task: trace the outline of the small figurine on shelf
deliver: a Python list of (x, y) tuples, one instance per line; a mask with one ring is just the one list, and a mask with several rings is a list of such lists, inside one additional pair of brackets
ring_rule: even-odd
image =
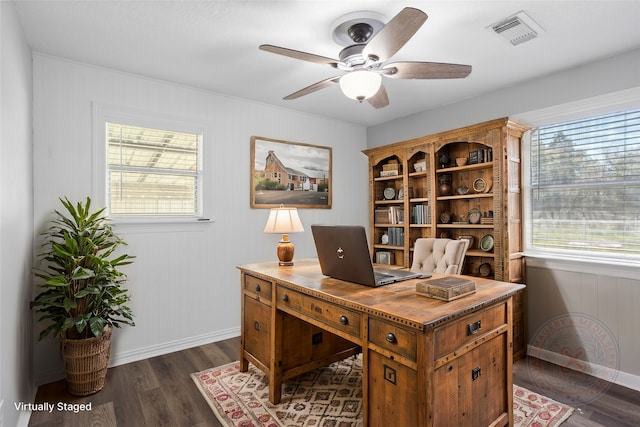
[(452, 179), (452, 175), (448, 173), (443, 173), (438, 177), (440, 194), (442, 196), (446, 196), (451, 195), (452, 191), (452, 184), (451, 186)]
[(441, 167), (441, 168), (445, 168), (450, 164), (451, 160), (451, 159), (448, 154), (442, 154), (439, 159), (439, 160)]

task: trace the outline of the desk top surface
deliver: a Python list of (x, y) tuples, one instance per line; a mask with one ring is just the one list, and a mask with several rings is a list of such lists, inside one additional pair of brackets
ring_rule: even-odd
[[(478, 290), (473, 294), (448, 302), (430, 298), (415, 293), (416, 283), (426, 279), (414, 279), (374, 288), (335, 279), (322, 275), (317, 259), (296, 260), (294, 266), (281, 267), (275, 262), (254, 263), (237, 266), (242, 272), (249, 273), (268, 280), (272, 280), (279, 285), (356, 310), (369, 313), (414, 327), (422, 330), (434, 327), (442, 323), (506, 299), (525, 287), (524, 285), (498, 281), (479, 277), (461, 276), (475, 280)], [(444, 276), (435, 274), (433, 278)]]

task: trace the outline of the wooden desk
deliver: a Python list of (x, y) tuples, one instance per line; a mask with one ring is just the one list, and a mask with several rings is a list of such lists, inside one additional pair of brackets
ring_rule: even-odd
[(269, 377), (269, 399), (274, 404), (280, 402), (282, 381), (360, 352), (363, 356), (363, 414), (365, 426), (466, 426), (513, 425), (512, 398), (512, 295), (525, 286), (475, 277), (478, 289), (475, 294), (450, 302), (435, 300), (414, 294), (417, 279), (376, 288), (371, 288), (322, 276), (317, 260), (297, 260), (294, 267), (280, 267), (277, 262), (259, 263), (240, 266), (242, 291), (242, 331), (240, 369), (246, 371), (250, 361)]

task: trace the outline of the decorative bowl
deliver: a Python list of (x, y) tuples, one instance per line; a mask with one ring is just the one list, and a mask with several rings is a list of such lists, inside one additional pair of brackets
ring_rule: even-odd
[(469, 192), (469, 188), (465, 186), (461, 186), (456, 189), (456, 192), (457, 190), (458, 194), (463, 195), (467, 194)]
[(464, 157), (462, 158), (456, 158), (456, 165), (459, 166), (463, 166), (467, 164), (468, 160), (468, 158)]

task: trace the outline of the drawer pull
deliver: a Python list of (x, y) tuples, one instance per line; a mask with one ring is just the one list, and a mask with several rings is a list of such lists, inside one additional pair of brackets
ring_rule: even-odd
[(471, 323), (467, 325), (467, 334), (468, 336), (475, 335), (481, 328), (481, 322), (479, 319), (478, 321)]
[(287, 294), (284, 294), (282, 298), (282, 299), (284, 302), (288, 302), (289, 300), (289, 298)]
[(395, 335), (391, 332), (386, 335), (386, 341), (388, 341), (390, 343), (396, 343), (397, 341), (397, 339)]
[(253, 326), (256, 331), (260, 331), (260, 325), (259, 321), (254, 321), (254, 322)]
[(481, 369), (479, 366), (472, 369), (472, 381), (474, 381), (478, 379), (480, 377), (481, 373)]
[(340, 316), (340, 320), (339, 318), (341, 324), (346, 326), (347, 325), (349, 324), (348, 318), (345, 316), (344, 315)]
[(256, 284), (255, 289), (256, 292), (260, 292), (261, 290), (260, 285), (258, 284)]

